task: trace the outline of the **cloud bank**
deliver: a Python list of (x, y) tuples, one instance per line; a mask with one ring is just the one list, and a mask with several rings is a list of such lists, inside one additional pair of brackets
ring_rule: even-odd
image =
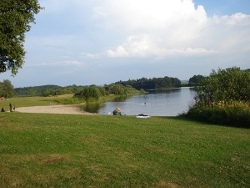
[[(63, 71), (71, 75), (71, 83), (75, 83), (79, 80), (84, 80), (86, 84), (102, 84), (124, 79), (145, 77), (172, 76), (182, 79), (188, 79), (195, 74), (205, 74), (210, 73), (211, 69), (223, 68), (233, 66), (239, 66), (243, 68), (249, 68), (250, 50), (250, 15), (237, 12), (230, 14), (209, 16), (204, 5), (195, 4), (195, 0), (83, 0), (41, 0), (40, 4), (46, 8), (37, 16), (36, 23), (27, 35), (25, 46), (27, 51), (27, 66), (35, 72), (35, 67), (41, 67), (40, 72), (47, 67), (51, 71), (51, 75), (62, 75)], [(58, 85), (64, 85), (70, 81), (64, 83), (62, 78), (57, 77), (62, 83)], [(57, 66), (53, 73), (50, 68)]]
[(203, 6), (198, 6), (196, 7), (192, 0), (176, 0), (172, 1), (158, 0), (150, 0), (146, 1), (140, 0), (135, 1), (131, 0), (123, 0), (119, 1), (108, 1), (108, 11), (105, 15), (109, 14), (114, 16), (116, 19), (116, 27), (123, 27), (127, 32), (127, 36), (123, 39), (122, 43), (106, 51), (106, 55), (109, 57), (148, 57), (165, 58), (169, 56), (190, 55), (194, 56), (199, 55), (210, 55), (216, 53), (235, 51), (248, 50), (246, 45), (250, 40), (248, 33), (250, 28), (250, 16), (240, 13), (236, 13), (232, 15), (218, 16), (208, 17)]

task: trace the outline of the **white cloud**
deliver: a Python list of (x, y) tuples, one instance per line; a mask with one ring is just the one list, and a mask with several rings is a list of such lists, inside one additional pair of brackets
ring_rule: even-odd
[[(65, 28), (66, 34), (58, 30), (56, 34), (33, 40), (32, 46), (36, 43), (58, 51), (61, 50), (66, 50), (70, 48), (84, 58), (93, 59), (107, 57), (111, 58), (122, 57), (146, 57), (165, 58), (169, 56), (180, 55), (210, 55), (216, 53), (231, 51), (249, 51), (250, 34), (250, 16), (240, 13), (236, 13), (232, 15), (217, 16), (209, 17), (206, 13), (205, 9), (202, 5), (195, 6), (193, 0), (121, 0), (117, 1), (111, 0), (100, 0), (88, 1), (74, 0), (70, 1), (66, 0), (41, 0), (41, 4), (45, 6), (45, 11), (58, 17), (63, 16), (61, 19), (69, 23), (69, 27)], [(77, 25), (71, 26), (72, 23), (77, 23)], [(65, 23), (62, 27), (67, 27)], [(77, 33), (72, 34), (73, 30)], [(88, 47), (93, 45), (92, 49)]]
[[(194, 5), (194, 0), (70, 0), (40, 0), (41, 5), (45, 7), (36, 17), (36, 23), (27, 34), (25, 45), (27, 53), (23, 70), (19, 70), (21, 75), (23, 71), (23, 78), (31, 72), (41, 79), (48, 71), (52, 73), (45, 76), (49, 82), (55, 78), (50, 76), (56, 72), (65, 73), (72, 73), (70, 79), (75, 78), (71, 83), (84, 80), (91, 83), (105, 83), (117, 81), (113, 74), (118, 75), (119, 79), (138, 78), (142, 76), (173, 76), (187, 79), (195, 74), (209, 73), (211, 69), (224, 68), (231, 66), (239, 66), (243, 68), (249, 68), (250, 50), (250, 15), (239, 13), (231, 15), (209, 16), (206, 12), (208, 7)], [(69, 77), (65, 80), (58, 75), (58, 81), (63, 85), (69, 82)], [(142, 71), (138, 71), (141, 67), (145, 64)], [(30, 80), (28, 76), (23, 82)], [(184, 67), (181, 71), (179, 67)]]
[(135, 57), (137, 56), (142, 57), (146, 57), (151, 55), (149, 54), (153, 53), (149, 50), (152, 50), (153, 46), (151, 46), (151, 42), (148, 35), (142, 35), (140, 36), (129, 36), (124, 44), (120, 45), (114, 50), (107, 50), (107, 53), (108, 57)]
[(109, 9), (109, 14), (115, 17), (115, 27), (123, 27), (127, 33), (127, 37), (123, 39), (123, 42), (105, 51), (108, 57), (154, 57), (159, 58), (182, 54), (183, 55), (210, 55), (215, 53), (219, 53), (227, 51), (240, 50), (246, 50), (247, 45), (250, 41), (250, 16), (240, 13), (232, 15), (208, 17), (203, 6), (198, 6), (196, 9), (192, 0), (174, 0), (170, 1), (162, 0), (150, 0), (146, 1), (142, 0), (123, 0), (117, 1), (107, 0)]
[(72, 60), (68, 60), (70, 61), (53, 62), (48, 62), (33, 64), (26, 64), (27, 67), (63, 67), (68, 66), (73, 67), (71, 66), (76, 67), (84, 67), (85, 65), (86, 64), (78, 61)]
[(108, 57), (127, 57), (129, 54), (125, 49), (124, 47), (120, 45), (121, 46), (119, 46), (114, 50), (107, 50), (107, 53)]

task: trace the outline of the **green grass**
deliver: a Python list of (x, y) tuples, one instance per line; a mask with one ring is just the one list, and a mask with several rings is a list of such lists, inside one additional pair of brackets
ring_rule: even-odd
[(68, 104), (70, 102), (64, 102), (67, 101), (71, 101), (72, 104), (73, 99), (72, 94), (64, 94), (66, 95), (62, 95), (47, 97), (18, 97), (10, 98), (6, 100), (2, 101), (0, 101), (0, 106), (1, 110), (3, 108), (6, 110), (4, 111), (9, 111), (9, 105), (10, 103), (17, 108), (19, 107), (38, 106), (45, 106), (49, 104), (49, 103), (56, 104), (63, 104), (67, 103)]
[(109, 116), (95, 115), (91, 116), (79, 115), (67, 115), (12, 113), (0, 113), (0, 187), (130, 187), (235, 187), (248, 187), (250, 183), (250, 130), (230, 127), (225, 127), (199, 123), (178, 118), (154, 117), (147, 119), (139, 119), (129, 116)]

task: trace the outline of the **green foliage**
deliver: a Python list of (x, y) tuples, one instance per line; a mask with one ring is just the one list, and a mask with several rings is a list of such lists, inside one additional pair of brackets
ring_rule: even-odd
[(238, 127), (243, 127), (250, 128), (250, 103), (234, 102), (230, 103), (232, 104), (219, 104), (211, 106), (196, 106), (190, 109), (187, 115), (190, 118), (205, 122), (218, 124), (235, 126)]
[(142, 89), (146, 90), (153, 89), (164, 89), (172, 87), (179, 87), (181, 86), (181, 82), (179, 79), (175, 78), (173, 78), (165, 76), (164, 78), (151, 78), (153, 79), (143, 78), (135, 80), (122, 81), (116, 82), (116, 84), (129, 85), (139, 90)]
[(204, 82), (205, 77), (201, 75), (195, 75), (189, 79), (188, 84), (190, 86), (198, 86), (202, 85), (203, 80)]
[(0, 97), (10, 98), (14, 96), (14, 88), (10, 81), (9, 80), (5, 80), (2, 82), (0, 82)]
[(34, 15), (39, 13), (41, 8), (37, 0), (0, 0), (0, 42), (1, 40), (0, 47), (0, 73), (5, 72), (10, 69), (13, 75), (17, 74), (18, 68), (22, 67), (24, 60), (25, 53), (24, 49), (25, 33), (31, 29), (30, 23), (34, 23), (35, 19), (34, 20)]
[(186, 114), (190, 117), (204, 121), (222, 124), (241, 126), (245, 126), (249, 127), (250, 109), (250, 71), (242, 71), (238, 68), (234, 67), (223, 70), (218, 68), (218, 72), (213, 70), (209, 77), (203, 80), (203, 85), (196, 88), (197, 94), (195, 98), (196, 102), (194, 106), (190, 108), (189, 112)]
[(72, 94), (79, 90), (79, 88), (82, 88), (82, 85), (81, 87), (73, 86), (69, 86), (63, 87), (56, 85), (45, 85), (41, 86), (35, 86), (31, 87), (17, 88), (14, 89), (16, 97), (17, 96), (47, 96), (52, 95), (52, 96), (56, 95), (71, 94)]
[(62, 97), (51, 97), (51, 102), (52, 100), (54, 104), (54, 102), (57, 104), (61, 104), (65, 105), (72, 104), (79, 104), (84, 102), (86, 102), (78, 98), (72, 97), (72, 95), (62, 95)]
[(91, 102), (95, 102), (97, 101), (102, 97), (109, 98), (109, 96), (127, 96), (141, 93), (144, 91), (139, 91), (130, 86), (125, 86), (121, 84), (109, 84), (111, 85), (106, 85), (103, 87), (91, 86), (85, 87), (74, 95), (76, 97), (85, 99), (88, 102), (93, 101)]
[(91, 101), (92, 100), (96, 101), (99, 100), (99, 99), (102, 95), (98, 87), (94, 86), (89, 86), (91, 87), (86, 87), (78, 93), (75, 94), (75, 97), (82, 98), (83, 98), (87, 101)]
[(108, 85), (110, 86), (106, 87), (106, 91), (107, 90), (109, 94), (122, 95), (126, 95), (127, 93), (126, 94), (126, 90), (125, 86), (124, 86), (120, 84), (111, 84), (113, 85)]
[(34, 106), (46, 106), (50, 104), (50, 103), (54, 105), (61, 104), (79, 104), (85, 102), (84, 100), (76, 98), (73, 97), (73, 94), (68, 94), (64, 95), (60, 95), (43, 97), (39, 96), (33, 97), (14, 97), (7, 99), (9, 100), (4, 100), (0, 102), (0, 110), (1, 108), (8, 109), (9, 107), (9, 103), (10, 103), (17, 108), (21, 107)]
[(238, 101), (250, 101), (250, 72), (242, 71), (238, 68), (234, 67), (233, 68), (229, 68), (224, 70), (220, 69), (217, 72), (213, 70), (209, 77), (206, 78), (203, 83), (203, 86), (197, 88), (198, 96), (197, 95), (197, 100), (203, 102), (208, 105), (212, 104), (211, 103), (223, 101), (225, 102)]
[(125, 85), (117, 83), (118, 84), (114, 84), (106, 85), (104, 87), (105, 89), (107, 94), (123, 96), (127, 96), (141, 93), (145, 93), (146, 92), (142, 89), (139, 91), (131, 86), (132, 85)]

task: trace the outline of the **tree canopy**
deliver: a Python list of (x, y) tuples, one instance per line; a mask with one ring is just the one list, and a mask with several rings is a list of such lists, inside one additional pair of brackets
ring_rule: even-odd
[(218, 69), (218, 71), (213, 70), (209, 76), (205, 78), (201, 86), (196, 87), (197, 94), (195, 98), (196, 102), (189, 110), (186, 115), (193, 119), (207, 122), (212, 123), (242, 127), (246, 127), (250, 128), (250, 71), (239, 70), (241, 68), (233, 67), (226, 69)]
[(30, 23), (35, 23), (34, 15), (39, 13), (41, 9), (40, 4), (39, 6), (38, 0), (0, 0), (0, 42), (1, 40), (0, 47), (0, 73), (6, 72), (6, 71), (11, 69), (12, 75), (16, 75), (19, 68), (21, 68), (24, 62), (25, 52), (24, 47), (25, 37), (25, 33), (29, 31), (31, 27)]
[(248, 71), (243, 71), (236, 67), (231, 67), (233, 68), (222, 69), (218, 69), (218, 71), (213, 70), (209, 77), (205, 78), (203, 82), (203, 86), (199, 87), (197, 87), (197, 93), (198, 93), (197, 97), (198, 101), (202, 102), (209, 105), (212, 103), (218, 102), (245, 101), (250, 101), (250, 72)]
[(181, 86), (181, 82), (178, 78), (174, 78), (165, 76), (166, 77), (160, 78), (142, 78), (135, 80), (122, 81), (116, 82), (116, 84), (129, 85), (139, 90), (140, 89), (148, 90), (151, 89), (164, 89), (172, 87), (179, 87)]
[(3, 82), (0, 82), (0, 97), (10, 98), (14, 96), (14, 88), (10, 81), (8, 80), (3, 80)]
[(202, 85), (203, 80), (205, 79), (205, 76), (199, 75), (195, 75), (189, 79), (189, 85), (192, 86), (198, 86)]

